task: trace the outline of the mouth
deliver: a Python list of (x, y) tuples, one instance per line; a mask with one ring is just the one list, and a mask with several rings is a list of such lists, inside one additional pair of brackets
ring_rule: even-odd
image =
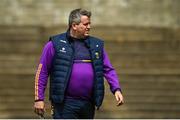
[(85, 31), (89, 33), (90, 31), (90, 29), (88, 29)]

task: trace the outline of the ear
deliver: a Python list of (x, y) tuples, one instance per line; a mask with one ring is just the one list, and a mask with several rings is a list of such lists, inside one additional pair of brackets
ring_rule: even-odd
[(76, 23), (72, 23), (72, 28), (73, 30), (77, 30), (77, 24)]

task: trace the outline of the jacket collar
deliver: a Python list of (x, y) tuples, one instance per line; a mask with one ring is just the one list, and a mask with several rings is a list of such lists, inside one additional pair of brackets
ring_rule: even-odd
[[(73, 43), (74, 39), (75, 39), (77, 38), (73, 38), (70, 34), (70, 30), (68, 29), (66, 33), (66, 36), (67, 40), (70, 44)], [(89, 48), (90, 48), (90, 42), (89, 35), (88, 37), (84, 38), (85, 45)]]

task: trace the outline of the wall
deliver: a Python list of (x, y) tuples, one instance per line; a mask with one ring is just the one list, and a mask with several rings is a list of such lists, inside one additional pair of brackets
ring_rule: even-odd
[(167, 27), (171, 27), (176, 28), (180, 26), (180, 9), (178, 8), (180, 5), (180, 0), (1, 0), (0, 7), (0, 25), (39, 25), (48, 26), (67, 25), (67, 18), (69, 13), (72, 9), (80, 7), (90, 9), (93, 13), (92, 22), (94, 25), (117, 26), (125, 25), (126, 26), (144, 26)]

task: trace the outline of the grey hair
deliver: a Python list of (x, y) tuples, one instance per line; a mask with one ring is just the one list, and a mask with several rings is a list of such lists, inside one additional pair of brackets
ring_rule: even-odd
[(70, 12), (69, 19), (69, 28), (70, 28), (73, 22), (77, 24), (79, 24), (81, 21), (81, 17), (82, 15), (86, 16), (90, 18), (91, 16), (91, 12), (80, 8), (76, 9), (75, 9)]

